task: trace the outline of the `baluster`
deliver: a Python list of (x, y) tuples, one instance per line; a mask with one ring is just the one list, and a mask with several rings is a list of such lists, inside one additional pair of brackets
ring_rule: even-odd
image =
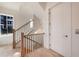
[(43, 36), (42, 34), (42, 48), (44, 44), (43, 43), (44, 42), (43, 38), (44, 34)]
[[(42, 46), (42, 34), (39, 35), (40, 39), (40, 43)], [(41, 46), (40, 45), (40, 47), (41, 47)]]
[[(35, 37), (36, 43), (38, 40), (38, 35), (35, 35)], [(36, 44), (36, 50), (37, 48), (37, 43)]]
[(42, 33), (40, 36), (41, 42), (40, 40), (41, 46), (42, 48)]
[[(32, 48), (32, 52), (34, 49), (34, 43), (32, 40)], [(34, 40), (34, 36), (32, 34), (32, 39), (33, 40)]]
[[(32, 41), (31, 42), (31, 52), (32, 50)], [(31, 38), (32, 39), (32, 35)]]
[(27, 36), (25, 37), (26, 41), (26, 54), (27, 52)]
[(18, 30), (17, 33), (17, 43), (19, 38)]
[(26, 38), (24, 37), (25, 42), (24, 46), (25, 44), (25, 55), (26, 53)]
[(18, 40), (16, 41), (19, 41), (20, 37), (20, 29), (18, 32)]
[[(35, 50), (35, 43), (33, 41), (33, 50)], [(35, 36), (33, 34), (33, 40), (35, 40)]]
[[(40, 43), (42, 46), (42, 34), (39, 35), (40, 39)], [(41, 47), (41, 46), (40, 45), (40, 47)]]
[[(38, 35), (38, 41), (36, 42), (40, 43), (41, 39), (40, 40), (40, 35)], [(37, 48), (39, 48), (39, 45), (37, 45)]]
[(29, 52), (29, 34), (28, 36), (28, 54)]
[[(31, 52), (31, 40), (29, 40), (29, 52)], [(31, 36), (28, 37), (31, 39)]]
[(18, 35), (16, 30), (16, 42), (17, 42), (18, 36), (17, 35)]
[(15, 40), (17, 41), (17, 30), (15, 33), (15, 37), (16, 39)]
[[(28, 38), (28, 54), (29, 52), (29, 41), (30, 41)], [(27, 37), (29, 38), (29, 36)]]
[[(33, 41), (31, 42), (32, 52), (33, 50)], [(31, 39), (33, 40), (33, 36), (31, 34)]]
[(17, 43), (19, 40), (19, 31), (17, 31)]
[[(30, 40), (29, 41), (29, 53), (30, 51)], [(30, 35), (29, 38), (30, 39)]]
[(25, 33), (21, 33), (21, 56), (23, 57), (25, 54), (24, 47), (23, 43), (24, 45), (24, 36), (23, 38), (24, 34)]
[(27, 35), (27, 54), (28, 52), (28, 39), (29, 37)]
[[(38, 34), (37, 36), (37, 42), (41, 43), (40, 42), (40, 38)], [(38, 43), (37, 45), (37, 49), (39, 47)]]

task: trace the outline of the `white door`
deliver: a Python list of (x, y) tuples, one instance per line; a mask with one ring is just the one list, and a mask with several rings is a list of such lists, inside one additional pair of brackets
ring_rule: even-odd
[(50, 30), (51, 28), (51, 34), (50, 38), (51, 36), (50, 44), (51, 44), (50, 48), (53, 50), (54, 50), (64, 56), (71, 56), (71, 3), (62, 3), (60, 4), (55, 7), (51, 9), (51, 18), (50, 16), (51, 20), (51, 23), (50, 28), (51, 26)]
[(77, 57), (75, 56), (79, 57), (79, 3), (75, 2), (77, 3), (72, 3), (72, 56), (74, 56)]

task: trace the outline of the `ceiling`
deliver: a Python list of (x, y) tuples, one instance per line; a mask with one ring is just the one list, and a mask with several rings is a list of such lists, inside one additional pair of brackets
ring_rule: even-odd
[(47, 6), (47, 2), (39, 2), (40, 6), (45, 10)]
[(20, 7), (21, 3), (13, 2), (0, 2), (0, 7), (7, 9), (18, 11)]
[[(20, 8), (20, 6), (25, 2), (18, 2), (20, 3), (16, 2), (0, 2), (0, 7), (2, 7), (12, 10), (16, 10), (17, 12)], [(40, 4), (39, 5), (44, 9), (42, 10), (45, 10), (47, 6), (47, 2), (35, 2)], [(27, 3), (28, 3), (28, 2), (27, 1)]]

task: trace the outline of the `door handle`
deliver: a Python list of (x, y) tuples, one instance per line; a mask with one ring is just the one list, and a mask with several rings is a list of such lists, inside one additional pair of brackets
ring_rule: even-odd
[(68, 36), (69, 35), (65, 35), (66, 39)]

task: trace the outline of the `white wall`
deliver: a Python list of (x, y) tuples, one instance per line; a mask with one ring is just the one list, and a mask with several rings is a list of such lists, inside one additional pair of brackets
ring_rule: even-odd
[[(33, 14), (37, 16), (36, 17), (40, 19), (40, 22), (42, 26), (42, 21), (41, 21), (43, 17), (43, 13), (44, 13), (42, 9), (38, 3), (33, 3), (27, 2), (29, 3), (0, 3), (0, 13), (2, 13), (12, 15), (14, 16), (14, 28), (16, 29), (21, 26), (25, 23), (28, 22), (26, 21), (33, 17)], [(4, 39), (3, 38), (3, 40), (4, 40)], [(12, 40), (12, 39), (11, 38), (11, 40)]]
[(13, 40), (12, 41), (13, 35), (14, 34), (3, 34), (5, 35), (0, 35), (0, 46), (6, 45), (7, 43), (7, 45), (12, 44)]
[[(42, 5), (44, 6), (40, 5), (40, 3), (36, 2), (27, 2), (23, 3), (1, 3), (0, 6), (0, 12), (3, 13), (9, 14), (14, 16), (14, 25), (15, 23), (14, 28), (18, 28), (19, 27), (25, 23), (26, 23), (27, 20), (34, 17), (32, 16), (34, 15), (38, 18), (39, 18), (41, 25), (42, 28), (44, 33), (45, 33), (44, 38), (44, 46), (47, 48), (49, 48), (49, 31), (48, 27), (49, 29), (48, 22), (49, 22), (48, 17), (48, 10), (50, 7), (55, 5), (57, 3), (45, 3), (48, 5)], [(43, 6), (46, 8), (44, 10)]]
[[(28, 14), (33, 15), (34, 15), (38, 18), (39, 18), (41, 24), (40, 25), (42, 26), (43, 30), (44, 34), (45, 32), (44, 39), (44, 45), (47, 49), (49, 44), (48, 40), (49, 42), (48, 33), (48, 11), (43, 9), (43, 7), (42, 9), (39, 3), (25, 3), (25, 4), (23, 3), (22, 7), (23, 5), (23, 7), (21, 11), (22, 14), (23, 12), (26, 16), (28, 11)], [(26, 5), (26, 8), (25, 6)], [(23, 10), (23, 8), (24, 8), (24, 9)], [(27, 11), (26, 12), (26, 10), (27, 10)], [(34, 17), (34, 19), (35, 19), (35, 18)]]

